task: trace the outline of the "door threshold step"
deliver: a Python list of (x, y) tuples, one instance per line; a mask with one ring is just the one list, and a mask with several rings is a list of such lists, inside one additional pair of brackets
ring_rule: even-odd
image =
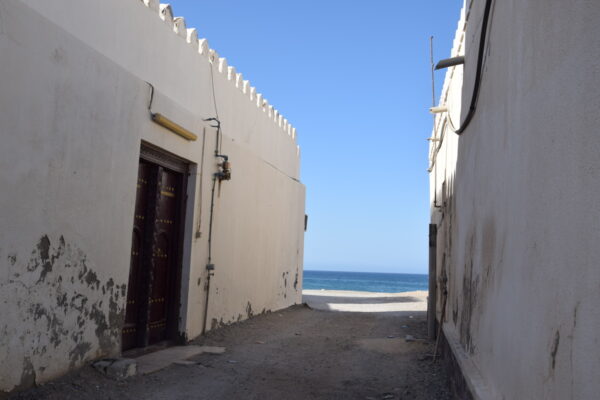
[(225, 347), (203, 346), (191, 345), (189, 346), (178, 346), (143, 355), (135, 359), (137, 363), (137, 371), (139, 375), (146, 375), (163, 369), (176, 362), (186, 360), (192, 357), (203, 353), (216, 354), (221, 354), (225, 352)]

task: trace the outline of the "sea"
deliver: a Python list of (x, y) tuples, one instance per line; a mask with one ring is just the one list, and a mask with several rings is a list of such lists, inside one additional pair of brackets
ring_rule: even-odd
[(304, 270), (303, 289), (322, 290), (339, 290), (394, 293), (421, 290), (428, 290), (428, 275), (422, 274), (386, 273), (354, 272), (326, 271)]

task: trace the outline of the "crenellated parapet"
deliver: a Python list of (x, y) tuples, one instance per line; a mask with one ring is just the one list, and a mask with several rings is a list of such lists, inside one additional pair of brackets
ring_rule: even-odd
[(278, 127), (293, 140), (296, 141), (296, 130), (264, 97), (263, 93), (258, 93), (256, 88), (252, 86), (248, 80), (244, 80), (243, 75), (237, 71), (235, 67), (228, 65), (226, 57), (220, 57), (216, 51), (210, 47), (207, 39), (198, 37), (198, 31), (194, 28), (187, 28), (184, 17), (175, 17), (172, 8), (170, 4), (163, 4), (156, 0), (140, 0), (144, 5), (157, 13), (160, 19), (171, 28), (174, 34), (178, 35), (188, 43), (196, 53), (206, 58), (216, 73), (220, 74), (230, 84), (246, 97), (250, 103), (259, 109)]

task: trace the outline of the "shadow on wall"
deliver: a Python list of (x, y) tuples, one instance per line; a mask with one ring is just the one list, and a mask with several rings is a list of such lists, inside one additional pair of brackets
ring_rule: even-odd
[(28, 255), (9, 253), (6, 259), (5, 279), (0, 282), (0, 295), (3, 317), (0, 323), (0, 353), (2, 359), (12, 362), (0, 364), (0, 391), (10, 391), (40, 383), (92, 359), (107, 355), (112, 355), (120, 351), (120, 331), (122, 327), (126, 285), (119, 285), (111, 278), (101, 281), (84, 252), (74, 244), (67, 242), (63, 236), (53, 239), (44, 234)]

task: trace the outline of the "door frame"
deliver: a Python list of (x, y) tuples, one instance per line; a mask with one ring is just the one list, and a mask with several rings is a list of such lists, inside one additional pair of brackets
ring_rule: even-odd
[[(145, 161), (177, 173), (181, 174), (181, 183), (179, 201), (177, 205), (177, 218), (179, 222), (176, 234), (176, 255), (174, 276), (169, 278), (172, 292), (170, 295), (169, 308), (167, 311), (167, 342), (179, 343), (182, 336), (179, 329), (179, 323), (181, 311), (183, 308), (181, 295), (182, 285), (185, 235), (186, 219), (187, 194), (191, 163), (184, 159), (148, 143), (142, 141), (140, 151), (138, 166), (139, 169), (139, 161)], [(131, 350), (147, 347), (149, 343), (148, 328), (146, 318), (141, 318), (138, 323), (144, 332), (137, 336), (137, 345)], [(142, 291), (145, 297), (148, 297), (149, 282), (145, 282)], [(143, 315), (148, 312), (147, 298), (145, 298), (144, 305), (140, 311)]]
[(177, 253), (175, 274), (172, 278), (172, 286), (171, 303), (168, 312), (167, 333), (168, 341), (177, 341), (180, 337), (178, 324), (182, 307), (181, 300), (181, 294), (183, 270), (183, 257), (186, 217), (187, 187), (190, 167), (190, 163), (184, 159), (148, 143), (142, 141), (140, 153), (140, 159), (153, 163), (159, 166), (181, 174), (182, 175), (180, 191), (181, 195), (179, 200), (177, 217), (179, 221), (177, 235)]

